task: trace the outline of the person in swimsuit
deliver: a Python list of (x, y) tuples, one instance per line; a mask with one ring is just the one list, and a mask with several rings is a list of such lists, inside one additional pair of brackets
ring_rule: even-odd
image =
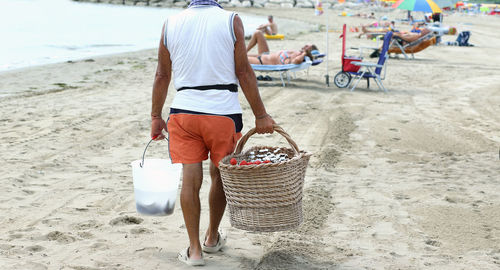
[(378, 22), (370, 23), (372, 24), (361, 25), (361, 31), (359, 35), (358, 34), (358, 38), (361, 38), (365, 34), (367, 38), (371, 39), (374, 35), (379, 34), (384, 34), (388, 31), (391, 31), (396, 32), (395, 29), (395, 23), (396, 22), (393, 21), (389, 22), (383, 22), (379, 24)]
[(314, 44), (308, 44), (304, 46), (299, 50), (283, 50), (276, 52), (270, 52), (269, 47), (265, 38), (262, 32), (256, 31), (253, 35), (247, 46), (247, 52), (251, 50), (256, 44), (257, 46), (258, 54), (248, 54), (248, 59), (250, 64), (273, 65), (298, 64), (304, 62), (305, 56), (308, 56), (312, 61), (313, 57), (310, 51), (319, 49)]

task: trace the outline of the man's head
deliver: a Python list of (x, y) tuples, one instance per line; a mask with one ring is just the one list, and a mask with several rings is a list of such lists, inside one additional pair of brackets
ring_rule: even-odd
[(272, 23), (273, 21), (273, 16), (271, 15), (268, 16), (268, 21)]

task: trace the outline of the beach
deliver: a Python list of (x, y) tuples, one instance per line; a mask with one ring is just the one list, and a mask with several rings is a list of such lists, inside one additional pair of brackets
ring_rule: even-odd
[[(445, 17), (444, 23), (472, 33), (470, 41), (475, 47), (434, 46), (415, 54), (415, 60), (406, 60), (402, 57), (389, 59), (384, 84), (388, 92), (379, 91), (374, 82), (368, 90), (363, 80), (354, 92), (334, 86), (333, 78), (341, 69), (341, 41), (338, 37), (343, 23), (354, 26), (371, 20), (338, 16), (340, 9), (331, 9), (329, 16), (329, 50), (328, 59), (330, 86), (325, 85), (326, 63), (311, 67), (307, 72), (301, 72), (283, 88), (277, 74), (270, 74), (274, 81), (259, 81), (259, 90), (268, 112), (302, 149), (312, 153), (305, 179), (303, 203), (304, 222), (295, 230), (270, 233), (254, 233), (232, 228), (227, 210), (220, 227), (228, 233), (228, 242), (222, 253), (204, 255), (207, 269), (500, 269), (500, 60), (498, 27), (500, 20), (497, 16), (454, 14)], [(136, 212), (130, 162), (140, 159), (150, 136), (151, 93), (157, 58), (156, 49), (139, 51), (0, 72), (0, 90), (8, 90), (9, 95), (0, 98), (0, 155), (1, 165), (0, 266), (4, 269), (192, 269), (177, 260), (177, 253), (189, 244), (178, 198), (173, 215), (164, 217), (143, 216)], [(325, 27), (320, 27), (318, 31), (305, 30), (270, 42), (271, 51), (283, 49), (300, 49), (305, 43), (316, 43), (321, 51), (325, 50)], [(280, 19), (302, 21), (324, 26), (325, 16), (313, 16), (313, 9), (240, 9), (236, 11), (265, 16), (272, 12), (279, 26)], [(208, 192), (210, 185), (208, 163), (204, 161), (204, 179), (201, 192), (202, 212), (200, 231), (202, 236), (208, 224)], [(287, 146), (286, 141), (277, 133), (252, 136), (246, 145), (266, 145)], [(155, 141), (148, 149), (147, 157), (168, 158), (168, 143)], [(254, 118), (244, 96), (240, 93), (245, 133), (253, 126)], [(375, 46), (375, 41), (355, 37), (357, 33), (348, 32), (346, 46)], [(162, 116), (167, 117), (168, 107), (176, 91), (171, 84)], [(384, 13), (391, 17), (404, 17), (404, 12)], [(457, 36), (444, 36), (445, 41), (455, 40)], [(366, 56), (366, 61), (377, 61)]]

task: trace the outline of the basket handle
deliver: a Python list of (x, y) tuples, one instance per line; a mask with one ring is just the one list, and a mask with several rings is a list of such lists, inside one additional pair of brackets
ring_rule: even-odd
[[(289, 135), (289, 134), (284, 131), (281, 127), (274, 123), (273, 127), (274, 131), (275, 131), (284, 137), (288, 142), (294, 151), (296, 156), (297, 155), (299, 154), (299, 149), (297, 145)], [(255, 134), (256, 132), (255, 128), (252, 128), (240, 139), (235, 150), (234, 154), (240, 154), (243, 149), (243, 148), (249, 137)]]

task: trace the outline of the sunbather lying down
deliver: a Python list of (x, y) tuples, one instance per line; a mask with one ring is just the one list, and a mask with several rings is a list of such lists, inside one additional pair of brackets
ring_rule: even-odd
[(426, 35), (432, 32), (430, 29), (424, 28), (418, 33), (414, 32), (396, 32), (393, 34), (393, 38), (399, 38), (405, 42), (409, 43), (413, 42)]
[[(397, 32), (393, 33), (393, 39), (399, 39), (400, 45), (405, 46), (409, 46), (404, 48), (404, 53), (415, 53), (420, 51), (436, 43), (436, 40), (434, 36), (428, 39), (422, 39), (422, 42), (417, 42), (414, 44), (410, 44), (416, 41), (427, 35), (433, 31), (425, 28), (419, 33), (409, 32)], [(394, 44), (389, 47), (388, 53), (394, 53), (398, 54), (403, 53), (400, 47)], [(369, 56), (373, 58), (375, 57), (379, 57), (381, 49), (377, 49)]]
[(390, 22), (386, 22), (378, 23), (378, 22), (362, 25), (361, 26), (361, 31), (359, 35), (358, 34), (358, 38), (361, 38), (362, 35), (366, 35), (366, 37), (370, 39), (373, 38), (373, 35), (380, 34), (384, 34), (389, 31), (394, 31), (395, 29), (395, 23), (396, 22), (392, 21)]
[(314, 44), (308, 44), (303, 47), (299, 50), (283, 50), (276, 52), (270, 52), (269, 47), (265, 38), (262, 32), (256, 31), (253, 35), (247, 46), (247, 52), (251, 50), (257, 44), (258, 54), (248, 54), (248, 59), (250, 64), (273, 65), (296, 64), (303, 63), (306, 55), (311, 59), (314, 59), (310, 51), (319, 49)]

